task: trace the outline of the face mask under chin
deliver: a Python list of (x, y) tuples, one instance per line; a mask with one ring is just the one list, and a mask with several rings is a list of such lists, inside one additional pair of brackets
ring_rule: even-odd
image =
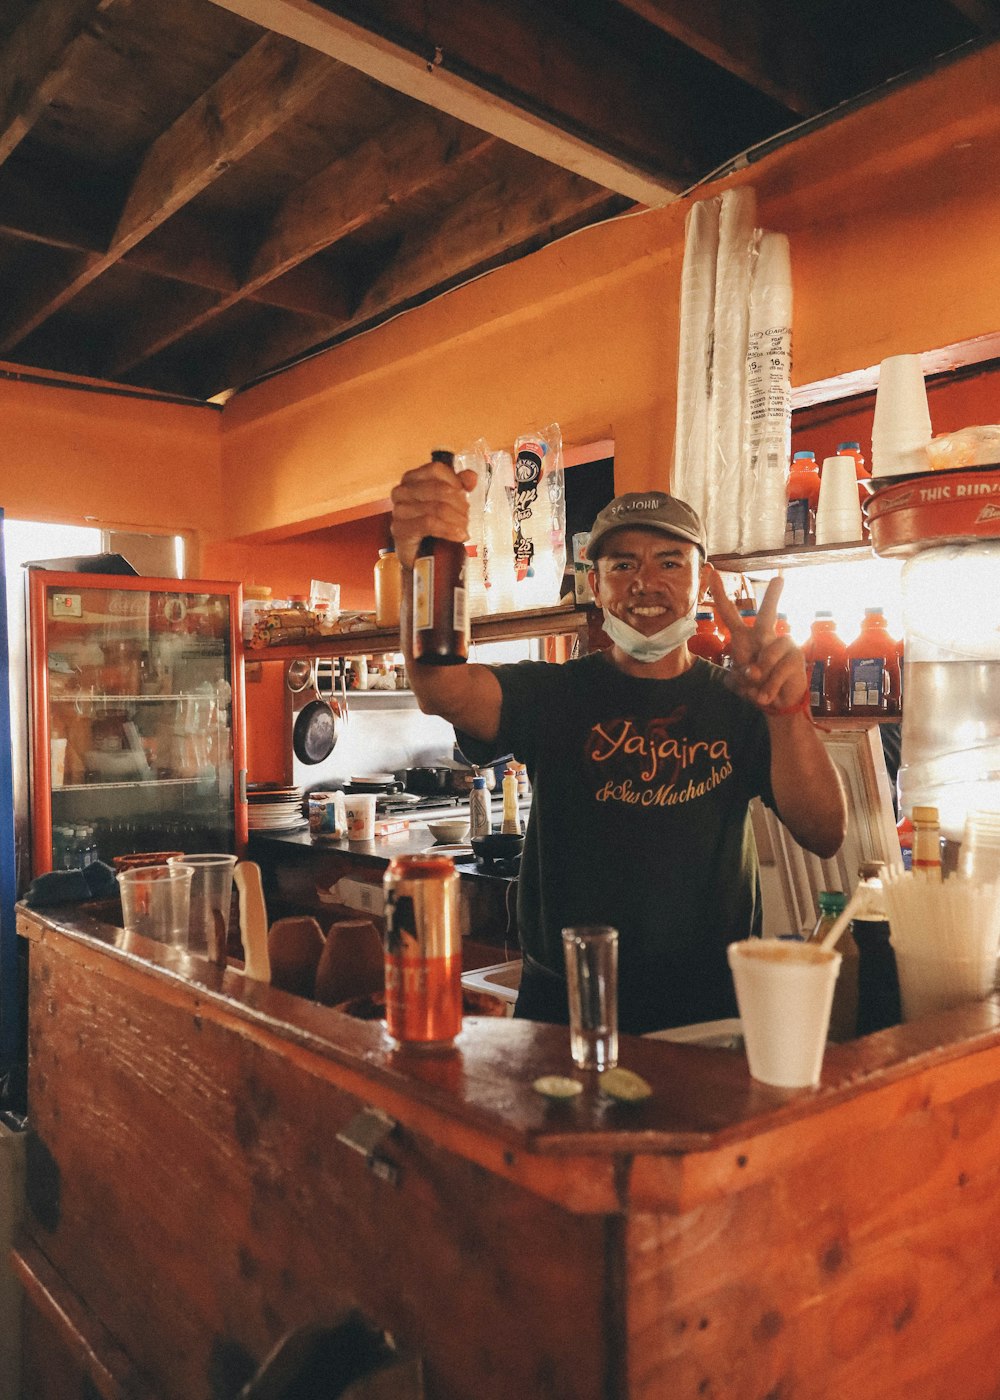
[(686, 642), (697, 630), (693, 609), (685, 616), (675, 620), (655, 634), (646, 636), (604, 609), (604, 630), (613, 643), (633, 659), (642, 663), (651, 664), (660, 660)]

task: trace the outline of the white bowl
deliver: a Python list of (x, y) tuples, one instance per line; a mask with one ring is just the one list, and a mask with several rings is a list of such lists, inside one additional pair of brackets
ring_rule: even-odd
[(451, 844), (460, 843), (466, 840), (469, 834), (470, 828), (469, 818), (457, 818), (430, 822), (426, 823), (436, 842)]

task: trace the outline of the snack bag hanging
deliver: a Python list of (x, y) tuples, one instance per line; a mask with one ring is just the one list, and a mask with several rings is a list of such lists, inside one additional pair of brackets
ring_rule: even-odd
[(515, 440), (514, 485), (512, 505), (515, 588), (518, 609), (552, 606), (559, 602), (566, 562), (564, 476), (562, 462), (562, 441), (559, 426), (555, 422), (541, 432), (520, 436)]

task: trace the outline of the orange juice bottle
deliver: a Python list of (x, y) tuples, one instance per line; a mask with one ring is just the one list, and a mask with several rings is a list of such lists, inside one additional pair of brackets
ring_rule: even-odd
[(786, 490), (787, 499), (785, 541), (785, 546), (800, 546), (815, 542), (815, 519), (820, 487), (820, 476), (815, 455), (812, 451), (799, 451), (794, 454)]
[(865, 614), (859, 635), (847, 648), (849, 671), (849, 714), (876, 717), (900, 714), (900, 672), (897, 644), (888, 633), (885, 618), (880, 607), (865, 608)]
[(810, 690), (810, 705), (814, 715), (831, 716), (845, 715), (848, 711), (849, 666), (846, 646), (837, 634), (835, 622), (831, 611), (816, 611), (811, 628), (811, 635), (802, 649), (806, 661)]
[(717, 631), (714, 613), (710, 610), (699, 609), (696, 613), (697, 632), (687, 640), (688, 650), (693, 654), (704, 658), (717, 664), (721, 664), (724, 641), (722, 635)]

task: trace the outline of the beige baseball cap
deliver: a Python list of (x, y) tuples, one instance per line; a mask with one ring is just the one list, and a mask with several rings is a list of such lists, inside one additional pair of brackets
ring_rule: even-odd
[(626, 528), (648, 528), (697, 545), (703, 559), (707, 558), (707, 543), (704, 527), (698, 513), (683, 500), (662, 491), (625, 493), (618, 496), (599, 512), (592, 527), (587, 547), (588, 559), (596, 561), (612, 532)]

